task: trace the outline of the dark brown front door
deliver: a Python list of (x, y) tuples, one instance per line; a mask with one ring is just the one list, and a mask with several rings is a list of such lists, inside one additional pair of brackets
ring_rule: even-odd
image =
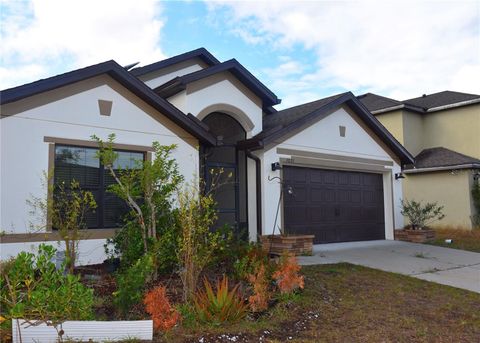
[(385, 239), (385, 232), (383, 186), (383, 179), (381, 174), (308, 168), (285, 166), (283, 170), (284, 190), (284, 225), (287, 233), (296, 234), (315, 234), (315, 243), (321, 243)]

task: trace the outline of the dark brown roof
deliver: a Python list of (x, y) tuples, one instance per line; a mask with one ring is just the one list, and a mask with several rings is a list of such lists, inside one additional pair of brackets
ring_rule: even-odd
[(470, 94), (451, 91), (444, 91), (436, 93), (425, 95), (425, 94), (420, 97), (415, 98), (402, 101), (404, 104), (408, 104), (414, 106), (420, 107), (428, 110), (434, 108), (473, 100), (478, 99), (480, 100), (480, 95)]
[(415, 166), (417, 169), (424, 168), (432, 168), (453, 166), (472, 165), (478, 164), (480, 168), (480, 160), (473, 157), (469, 156), (441, 147), (436, 147), (434, 148), (424, 149), (416, 156), (415, 161)]
[(264, 130), (269, 130), (275, 127), (282, 127), (286, 126), (296, 120), (320, 108), (326, 104), (340, 97), (346, 93), (339, 94), (328, 97), (304, 104), (296, 106), (273, 113), (264, 117), (263, 122), (263, 126)]
[(371, 93), (367, 93), (357, 97), (367, 108), (370, 111), (374, 111), (403, 105), (402, 102), (375, 94)]

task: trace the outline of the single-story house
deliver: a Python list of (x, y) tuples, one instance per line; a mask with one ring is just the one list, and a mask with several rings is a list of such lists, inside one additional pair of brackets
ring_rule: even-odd
[(205, 177), (211, 168), (223, 168), (233, 174), (235, 182), (225, 186), (218, 198), (219, 221), (233, 225), (235, 230), (246, 230), (251, 240), (280, 229), (274, 226), (281, 190), (285, 190), (280, 202), (277, 225), (288, 232), (315, 234), (315, 243), (337, 242), (382, 239), (393, 239), (393, 229), (403, 227), (403, 218), (400, 213), (400, 200), (402, 196), (402, 181), (396, 178), (405, 165), (413, 164), (413, 157), (351, 92), (347, 92), (279, 111), (273, 108), (281, 102), (276, 95), (234, 59), (222, 63), (206, 50), (202, 48), (135, 69), (123, 67), (112, 60), (2, 91), (0, 128), (1, 140), (1, 189), (0, 193), (1, 257), (5, 258), (23, 250), (29, 250), (40, 242), (58, 240), (57, 232), (46, 226), (42, 232), (29, 233), (30, 214), (26, 200), (45, 193), (41, 181), (43, 171), (53, 170), (55, 180), (77, 179), (82, 187), (93, 192), (99, 205), (95, 215), (88, 218), (88, 234), (80, 243), (79, 264), (100, 262), (105, 258), (103, 244), (121, 225), (122, 204), (106, 188), (109, 182), (95, 154), (98, 147), (90, 138), (93, 133), (104, 140), (111, 132), (116, 134), (116, 148), (125, 162), (134, 157), (147, 158), (151, 153), (152, 141), (177, 145), (174, 155), (185, 178), (190, 180), (196, 172)]
[(475, 182), (480, 181), (480, 95), (449, 91), (444, 91), (436, 93), (423, 95), (416, 98), (400, 101), (369, 93), (357, 97), (411, 154), (415, 155), (415, 165), (404, 169), (403, 198), (426, 202), (436, 202), (444, 207), (445, 219), (432, 225), (443, 225), (469, 229), (477, 225), (475, 218), (480, 215), (475, 207), (471, 191)]

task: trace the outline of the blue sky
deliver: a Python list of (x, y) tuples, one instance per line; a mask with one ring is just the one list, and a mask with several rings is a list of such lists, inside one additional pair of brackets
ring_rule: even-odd
[(418, 1), (414, 2), (306, 1), (301, 2), (281, 1), (266, 2), (226, 1), (171, 1), (139, 0), (135, 1), (51, 0), (13, 1), (0, 0), (1, 38), (0, 89), (7, 88), (111, 59), (124, 64), (140, 61), (143, 65), (203, 46), (221, 60), (235, 58), (284, 100), (280, 107), (291, 106), (349, 90), (355, 93), (374, 92), (400, 100), (447, 89), (480, 94), (480, 1)]

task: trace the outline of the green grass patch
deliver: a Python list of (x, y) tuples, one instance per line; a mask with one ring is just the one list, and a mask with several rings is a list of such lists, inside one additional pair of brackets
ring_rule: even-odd
[[(476, 229), (470, 230), (458, 228), (435, 228), (436, 235), (436, 239), (432, 241), (427, 243), (428, 244), (438, 246), (451, 248), (475, 252), (480, 253), (480, 229)], [(452, 239), (452, 243), (446, 243), (445, 240), (448, 239)]]

